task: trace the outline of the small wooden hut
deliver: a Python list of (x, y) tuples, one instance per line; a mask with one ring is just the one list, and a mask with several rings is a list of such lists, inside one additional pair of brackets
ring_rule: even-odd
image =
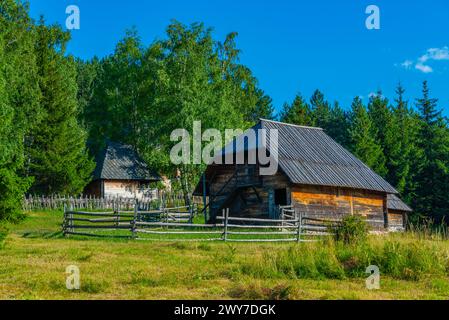
[[(255, 164), (249, 164), (246, 156), (243, 164), (219, 164), (213, 163), (208, 166), (195, 190), (194, 195), (209, 196), (208, 208), (210, 221), (214, 221), (216, 216), (221, 214), (223, 208), (229, 208), (232, 216), (268, 218), (278, 218), (280, 206), (291, 205), (304, 216), (325, 219), (340, 219), (346, 215), (363, 215), (374, 229), (394, 228), (399, 229), (405, 226), (406, 216), (412, 210), (398, 198), (397, 191), (391, 185), (331, 138), (322, 129), (302, 126), (261, 119), (251, 130), (267, 129), (268, 135), (265, 146), (258, 141), (255, 148), (264, 148), (267, 154), (273, 154), (270, 130), (275, 129), (278, 134), (278, 169), (275, 175), (260, 175), (261, 164), (258, 157)], [(246, 145), (241, 149), (248, 153), (250, 147)], [(236, 144), (234, 140), (234, 150), (240, 150)], [(226, 150), (219, 157), (224, 159)]]
[(148, 186), (152, 182), (160, 181), (161, 177), (157, 173), (150, 169), (137, 153), (131, 146), (113, 142), (108, 142), (106, 148), (97, 156), (96, 161), (97, 164), (94, 173), (93, 181), (85, 188), (85, 194), (103, 198), (108, 197), (135, 198), (139, 199), (145, 197), (151, 196), (153, 190)]

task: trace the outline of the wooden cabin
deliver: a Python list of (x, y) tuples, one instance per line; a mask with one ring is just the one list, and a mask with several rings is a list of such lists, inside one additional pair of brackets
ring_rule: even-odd
[[(210, 220), (214, 221), (216, 216), (221, 214), (223, 208), (229, 208), (231, 216), (267, 218), (279, 218), (279, 206), (291, 205), (304, 216), (322, 219), (340, 219), (346, 215), (363, 215), (374, 229), (402, 229), (405, 225), (406, 215), (412, 210), (398, 198), (397, 191), (391, 185), (331, 138), (322, 129), (295, 125), (262, 119), (251, 130), (267, 129), (268, 135), (265, 146), (258, 141), (255, 148), (264, 148), (267, 155), (273, 154), (270, 130), (276, 129), (278, 133), (277, 172), (273, 175), (260, 175), (261, 165), (258, 158), (255, 163), (249, 164), (247, 158), (243, 164), (217, 164), (217, 161), (209, 165), (193, 194), (209, 197), (208, 207)], [(234, 140), (234, 150), (240, 150), (236, 142), (238, 138)], [(250, 147), (246, 145), (241, 149), (248, 153)], [(224, 160), (225, 148), (219, 156)]]
[(395, 194), (388, 194), (387, 198), (388, 220), (388, 225), (390, 229), (402, 230), (405, 226), (407, 221), (408, 214), (412, 212), (412, 209), (405, 203)]
[(150, 196), (154, 191), (149, 187), (150, 183), (160, 181), (161, 177), (156, 173), (148, 168), (147, 164), (141, 159), (137, 153), (131, 146), (113, 142), (108, 142), (106, 148), (97, 156), (96, 161), (97, 164), (94, 173), (93, 181), (85, 188), (84, 194), (102, 198), (112, 197), (131, 198), (135, 198), (139, 199)]

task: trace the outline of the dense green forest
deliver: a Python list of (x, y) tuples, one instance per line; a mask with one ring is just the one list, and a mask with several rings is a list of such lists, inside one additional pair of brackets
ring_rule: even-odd
[(94, 166), (86, 148), (87, 132), (79, 121), (79, 107), (77, 97), (77, 72), (75, 60), (65, 54), (65, 47), (71, 36), (58, 26), (47, 26), (42, 19), (36, 22), (30, 19), (27, 6), (19, 4), (14, 0), (2, 0), (0, 6), (0, 113), (1, 117), (0, 130), (0, 219), (4, 218), (15, 219), (21, 215), (21, 205), (24, 193), (29, 191), (43, 193), (59, 192), (64, 193), (80, 193), (88, 181)]
[(286, 103), (277, 114), (270, 98), (258, 85), (257, 80), (249, 68), (239, 63), (240, 50), (236, 47), (236, 33), (231, 33), (222, 41), (215, 40), (211, 29), (199, 23), (187, 26), (175, 21), (168, 26), (164, 38), (147, 45), (143, 44), (136, 30), (129, 30), (110, 56), (84, 61), (67, 54), (65, 48), (71, 36), (58, 25), (46, 25), (44, 20), (34, 21), (29, 17), (27, 6), (12, 0), (3, 0), (0, 5), (0, 146), (0, 219), (15, 219), (20, 217), (22, 196), (28, 192), (43, 194), (57, 193), (78, 194), (90, 180), (94, 167), (94, 157), (107, 140), (120, 141), (134, 146), (148, 163), (160, 172), (170, 177), (179, 169), (182, 173), (181, 187), (188, 191), (196, 182), (205, 166), (193, 165), (177, 167), (169, 162), (169, 152), (173, 144), (170, 140), (170, 133), (177, 128), (191, 129), (194, 120), (201, 120), (203, 129), (248, 128), (260, 118), (269, 118), (296, 124), (322, 127), (330, 135), (397, 188), (403, 199), (415, 209), (414, 217), (429, 217), (442, 222), (449, 212), (449, 128), (447, 119), (443, 117), (437, 100), (432, 98), (427, 82), (423, 82), (422, 95), (412, 102), (404, 98), (405, 90), (399, 83), (396, 89), (396, 96), (390, 101), (379, 92), (371, 96), (366, 106), (360, 97), (355, 97), (351, 106), (342, 106), (337, 102), (328, 102), (323, 93), (317, 89), (309, 99), (298, 94), (291, 103)]

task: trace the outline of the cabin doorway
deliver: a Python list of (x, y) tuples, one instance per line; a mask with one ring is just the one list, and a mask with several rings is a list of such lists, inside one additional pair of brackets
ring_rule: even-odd
[(285, 188), (281, 189), (275, 189), (274, 195), (275, 205), (278, 206), (283, 206), (288, 205), (287, 193), (287, 189)]

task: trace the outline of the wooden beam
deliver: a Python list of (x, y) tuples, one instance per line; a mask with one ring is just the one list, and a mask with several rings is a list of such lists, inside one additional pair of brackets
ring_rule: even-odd
[(206, 175), (204, 172), (202, 178), (203, 197), (203, 202), (204, 214), (205, 222), (207, 222), (207, 212), (206, 195)]
[(383, 200), (383, 205), (384, 221), (384, 226), (387, 230), (389, 226), (388, 216), (388, 212), (387, 199), (387, 194), (385, 194)]

